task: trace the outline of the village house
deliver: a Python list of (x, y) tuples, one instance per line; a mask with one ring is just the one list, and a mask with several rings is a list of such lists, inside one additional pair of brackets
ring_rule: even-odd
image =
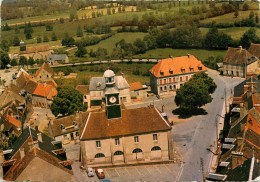
[(12, 146), (12, 148), (0, 152), (0, 160), (1, 168), (4, 180), (11, 181), (42, 181), (43, 179), (46, 181), (73, 181), (74, 179), (71, 164), (73, 162), (67, 159), (66, 152), (62, 146), (61, 142), (55, 141), (46, 135), (29, 127), (27, 127)]
[(260, 44), (257, 44), (251, 43), (250, 48), (249, 46), (248, 52), (255, 56), (259, 59), (260, 59)]
[(134, 82), (129, 84), (130, 86), (131, 95), (131, 99), (135, 99), (139, 101), (140, 99), (140, 101), (147, 97), (147, 87), (146, 85), (142, 85), (141, 82)]
[(48, 54), (47, 61), (48, 63), (52, 65), (59, 64), (69, 63), (69, 59), (67, 55), (65, 54), (50, 54), (49, 56)]
[(171, 127), (167, 120), (164, 119), (159, 111), (154, 106), (150, 106), (145, 108), (128, 109), (124, 108), (116, 82), (115, 76), (110, 69), (104, 74), (105, 78), (105, 89), (104, 93), (105, 99), (105, 110), (94, 112), (90, 112), (86, 120), (80, 136), (82, 165), (87, 166), (106, 166), (121, 165), (167, 161), (172, 159), (173, 152), (171, 134)]
[(32, 46), (28, 47), (22, 40), (20, 43), (20, 51), (19, 55), (20, 57), (23, 56), (27, 58), (27, 61), (30, 57), (33, 58), (35, 60), (47, 60), (47, 57), (53, 53), (53, 50), (51, 50), (48, 44)]
[(227, 76), (246, 77), (247, 74), (251, 73), (255, 73), (259, 68), (259, 59), (248, 51), (240, 46), (239, 48), (233, 48), (229, 47), (226, 54), (224, 58), (223, 65), (223, 75)]
[(150, 69), (150, 79), (151, 91), (156, 94), (158, 95), (162, 95), (174, 93), (178, 89), (196, 73), (196, 72), (207, 71), (207, 69), (195, 56), (188, 54), (187, 56), (183, 56), (174, 58), (163, 59), (158, 62), (160, 63), (158, 63)]
[(49, 65), (49, 64), (44, 62), (39, 69), (35, 72), (34, 77), (35, 80), (37, 81), (44, 82), (53, 80), (54, 75), (54, 71), (53, 70)]
[[(115, 73), (111, 70), (106, 70), (104, 73), (103, 77), (92, 77), (90, 81), (89, 89), (90, 93), (90, 105), (93, 106), (100, 106), (105, 98), (105, 94), (104, 94), (108, 88), (106, 83), (110, 81), (113, 81), (115, 84), (115, 89), (118, 90), (119, 94), (120, 100), (125, 103), (129, 103), (131, 102), (130, 91), (130, 87), (126, 80), (122, 75), (118, 76), (115, 76)], [(113, 80), (108, 80), (110, 79), (115, 79)]]

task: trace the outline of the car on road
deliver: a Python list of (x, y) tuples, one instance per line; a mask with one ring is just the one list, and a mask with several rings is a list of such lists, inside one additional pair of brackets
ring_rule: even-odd
[(105, 175), (103, 169), (96, 169), (95, 171), (98, 178), (100, 179), (104, 179), (105, 177)]
[(94, 177), (94, 172), (93, 168), (89, 168), (91, 167), (87, 168), (87, 172), (86, 170), (88, 177)]

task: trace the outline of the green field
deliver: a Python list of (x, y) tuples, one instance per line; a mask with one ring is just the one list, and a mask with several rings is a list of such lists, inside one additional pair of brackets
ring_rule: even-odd
[(219, 56), (224, 56), (226, 52), (225, 50), (212, 50), (194, 49), (176, 49), (167, 48), (163, 49), (156, 49), (148, 51), (144, 54), (134, 56), (134, 57), (139, 58), (168, 58), (171, 56), (175, 57), (180, 56), (186, 55), (188, 54), (192, 54), (202, 61), (203, 61), (209, 57), (212, 56), (214, 57)]
[[(103, 76), (104, 71), (109, 67), (112, 69), (116, 67), (118, 70), (116, 74), (116, 75), (120, 75), (121, 72), (123, 72), (124, 76), (128, 82), (129, 83), (139, 81), (144, 84), (147, 81), (149, 81), (149, 76), (135, 75), (132, 72), (137, 69), (142, 73), (147, 73), (148, 71), (155, 64), (151, 63), (147, 64), (148, 63), (133, 63), (129, 64), (125, 63), (121, 63), (119, 64), (110, 64), (98, 65), (78, 66), (72, 67), (73, 72), (77, 72), (77, 74), (78, 74), (76, 79), (66, 79), (64, 78), (60, 79), (56, 79), (58, 85), (63, 86), (72, 86), (74, 87), (79, 84), (89, 84), (90, 78), (93, 77), (99, 76)], [(62, 69), (55, 69), (54, 68), (55, 72), (62, 71)]]
[[(203, 23), (212, 23), (210, 22), (215, 21), (217, 23), (234, 23), (235, 21), (239, 21), (243, 19), (248, 18), (251, 11), (251, 10), (249, 11), (239, 11), (239, 15), (236, 19), (234, 16), (234, 13), (231, 13), (219, 16), (206, 19), (201, 21)], [(255, 13), (259, 11), (254, 11)]]

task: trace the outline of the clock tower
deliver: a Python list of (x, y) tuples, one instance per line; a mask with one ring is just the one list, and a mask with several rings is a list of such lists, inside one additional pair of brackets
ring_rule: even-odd
[(121, 116), (121, 109), (119, 95), (119, 91), (115, 85), (115, 73), (111, 70), (107, 69), (104, 73), (105, 82), (106, 86), (104, 94), (105, 94), (106, 111), (106, 115), (108, 119), (113, 119), (122, 117)]

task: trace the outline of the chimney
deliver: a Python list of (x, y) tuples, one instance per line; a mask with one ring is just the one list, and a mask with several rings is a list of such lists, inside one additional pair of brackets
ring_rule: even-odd
[(187, 54), (187, 57), (190, 58), (190, 54)]
[(20, 154), (21, 160), (25, 155), (24, 148), (21, 148), (20, 150)]
[(37, 133), (37, 135), (38, 141), (43, 142), (42, 139), (42, 133)]
[(233, 169), (243, 164), (243, 153), (242, 152), (238, 152), (232, 151), (231, 154), (232, 154), (231, 159), (231, 168)]
[(241, 45), (239, 47), (240, 52), (241, 50), (242, 52), (242, 48), (243, 49)]

